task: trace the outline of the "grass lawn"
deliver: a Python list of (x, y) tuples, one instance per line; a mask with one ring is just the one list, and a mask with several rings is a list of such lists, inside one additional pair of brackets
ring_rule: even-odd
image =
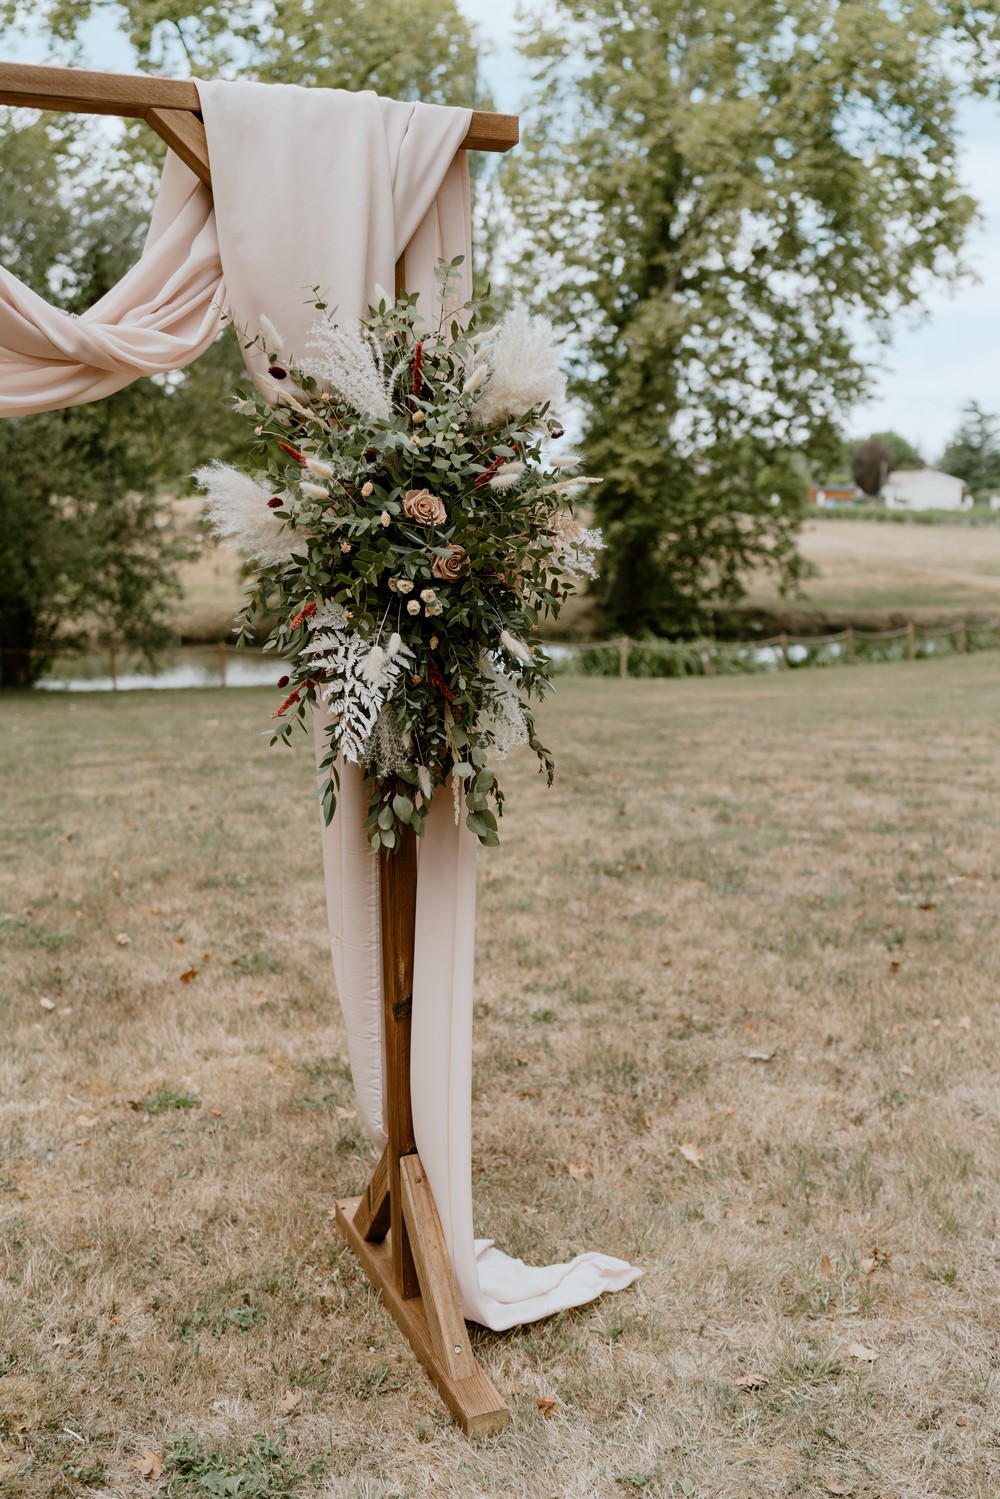
[(540, 1324), (475, 1342), (515, 1421), (507, 1433), (475, 1447), (460, 1436), (331, 1227), (332, 1201), (362, 1188), (372, 1159), (358, 1126), (329, 966), (309, 754), (272, 751), (261, 736), (274, 695), (242, 691), (3, 699), (0, 706), (3, 799), (0, 814), (0, 1494), (10, 1499), (73, 1495), (441, 1497), (854, 1495), (859, 1499), (987, 1499), (1000, 1485), (998, 1241), (1000, 1006), (1000, 659), (988, 655), (757, 678), (666, 681), (566, 680), (542, 718), (561, 771), (551, 792), (515, 757), (502, 848), (481, 857), (474, 1115), (477, 1229), (520, 1257), (546, 1262), (594, 1247), (639, 1261), (647, 1272), (635, 1288)]

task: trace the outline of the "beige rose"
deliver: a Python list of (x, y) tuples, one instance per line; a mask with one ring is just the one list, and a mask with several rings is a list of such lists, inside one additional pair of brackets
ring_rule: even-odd
[(425, 489), (407, 491), (402, 503), (404, 515), (418, 523), (440, 525), (447, 521), (447, 512), (441, 499)]
[(435, 554), (432, 559), (431, 568), (433, 575), (441, 581), (449, 582), (457, 580), (467, 560), (467, 555), (464, 548), (456, 544), (451, 544), (448, 548), (449, 555), (445, 557)]

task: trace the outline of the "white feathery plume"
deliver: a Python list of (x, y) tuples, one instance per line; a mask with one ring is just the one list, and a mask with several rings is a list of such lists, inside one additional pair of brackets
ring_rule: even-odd
[(206, 512), (210, 521), (212, 532), (226, 544), (262, 566), (279, 566), (307, 550), (306, 542), (296, 539), (294, 532), (282, 524), (281, 514), (267, 506), (274, 492), (232, 466), (217, 461), (194, 471), (192, 477), (207, 496)]
[(391, 400), (386, 380), (381, 350), (376, 339), (364, 331), (357, 321), (337, 326), (321, 320), (313, 325), (307, 346), (318, 351), (313, 355), (307, 355), (300, 364), (304, 372), (313, 376), (335, 391), (358, 415), (388, 421), (392, 412)]
[(522, 641), (505, 629), (500, 634), (500, 643), (507, 652), (523, 663), (530, 664), (533, 660), (532, 652)]
[(432, 800), (433, 794), (433, 788), (429, 768), (419, 763), (416, 768), (419, 789), (424, 798), (428, 803)]
[(515, 486), (522, 478), (526, 470), (526, 465), (519, 461), (512, 461), (503, 465), (488, 482), (491, 489), (497, 491), (502, 491)]
[(575, 452), (569, 451), (550, 455), (546, 461), (548, 467), (558, 469), (576, 467), (583, 461), (581, 455)]
[(320, 479), (327, 480), (333, 476), (334, 470), (331, 464), (312, 455), (307, 455), (305, 461), (305, 467)]
[(265, 342), (266, 350), (270, 353), (281, 353), (284, 349), (284, 341), (270, 318), (262, 312), (259, 316), (259, 331)]
[(403, 643), (401, 635), (397, 632), (393, 632), (390, 636), (386, 649), (386, 654), (389, 660), (395, 658), (403, 647)]
[(464, 385), (464, 393), (469, 394), (475, 390), (488, 378), (490, 371), (488, 364), (482, 362), (477, 365), (466, 379)]
[(552, 325), (546, 318), (531, 315), (523, 304), (517, 303), (491, 330), (481, 346), (491, 373), (489, 382), (472, 411), (473, 421), (480, 427), (500, 424), (546, 402), (557, 407), (565, 400), (566, 379), (559, 367)]
[(364, 675), (366, 680), (370, 682), (377, 682), (381, 676), (385, 659), (385, 654), (380, 646), (376, 644), (371, 650), (364, 665)]
[(300, 480), (299, 487), (302, 494), (310, 498), (317, 499), (325, 499), (329, 497), (329, 492), (325, 486), (315, 484), (309, 481)]
[(572, 494), (585, 487), (602, 483), (604, 479), (597, 477), (576, 476), (540, 488), (533, 493), (537, 496), (553, 493), (563, 493)]
[(530, 735), (517, 688), (512, 679), (499, 672), (489, 658), (485, 658), (482, 663), (483, 672), (492, 680), (495, 689), (482, 716), (482, 728), (492, 735), (494, 753), (501, 759), (505, 759), (512, 748), (529, 742)]

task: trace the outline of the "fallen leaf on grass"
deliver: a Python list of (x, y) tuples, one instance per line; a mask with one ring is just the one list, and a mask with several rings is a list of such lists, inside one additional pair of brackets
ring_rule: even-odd
[(589, 1160), (587, 1161), (572, 1161), (568, 1163), (566, 1169), (569, 1175), (576, 1181), (583, 1181), (590, 1175), (591, 1167)]
[(98, 1122), (97, 1116), (81, 1113), (75, 1117), (74, 1123), (77, 1127), (84, 1128), (90, 1128)]
[(210, 1109), (206, 1112), (212, 1117), (215, 1118), (219, 1118), (223, 1117), (223, 1111), (216, 1109)]
[(694, 1142), (683, 1142), (678, 1146), (678, 1150), (682, 1157), (691, 1164), (696, 1165), (701, 1164), (704, 1159), (704, 1153), (698, 1145)]
[(846, 1496), (851, 1494), (851, 1489), (831, 1479), (825, 1479), (825, 1486), (828, 1492), (833, 1495)]
[(302, 1400), (303, 1392), (301, 1389), (288, 1389), (278, 1404), (278, 1411), (282, 1414), (288, 1414), (297, 1408)]
[(536, 1406), (544, 1418), (549, 1419), (553, 1418), (557, 1412), (559, 1403), (557, 1399), (551, 1396), (539, 1396), (536, 1401)]
[(907, 1077), (911, 1078), (915, 1076), (915, 1070), (911, 1067), (905, 1064), (900, 1066), (899, 1070), (901, 1075)]
[(526, 1056), (519, 1054), (514, 1054), (513, 1061), (519, 1066), (524, 1066), (528, 1064), (528, 1059)]
[(48, 1012), (53, 1011), (56, 1007), (54, 1002), (49, 997), (44, 997), (39, 1000), (39, 1004), (42, 1009)]
[(123, 932), (117, 934), (115, 940), (119, 946), (126, 946), (131, 944), (131, 939), (129, 935)]
[(831, 1260), (828, 1254), (824, 1254), (821, 1261), (821, 1271), (824, 1276), (833, 1276), (833, 1269)]
[(851, 1357), (863, 1361), (873, 1362), (879, 1357), (878, 1353), (857, 1341), (853, 1341), (847, 1345), (846, 1353)]
[(957, 1020), (956, 1024), (958, 1028), (967, 1029), (965, 1030), (971, 1029), (972, 1022), (970, 1015), (964, 1015)]
[(768, 1381), (767, 1377), (760, 1373), (751, 1372), (738, 1377), (735, 1381), (736, 1387), (751, 1390), (763, 1388), (767, 1385)]
[(152, 1450), (144, 1453), (132, 1461), (132, 1465), (142, 1477), (146, 1478), (152, 1482), (158, 1481), (161, 1476), (163, 1464), (161, 1453)]
[(766, 1063), (773, 1059), (775, 1051), (762, 1051), (756, 1050), (746, 1053), (746, 1059), (752, 1062)]
[(184, 983), (188, 983), (196, 979), (198, 975), (198, 970), (195, 968), (189, 968), (180, 975), (180, 982)]
[(54, 1346), (67, 1346), (70, 1342), (70, 1337), (67, 1335), (56, 1335), (53, 1340)]
[(968, 1417), (961, 1415), (956, 1418), (955, 1425), (959, 1427), (967, 1427), (971, 1425), (971, 1423)]

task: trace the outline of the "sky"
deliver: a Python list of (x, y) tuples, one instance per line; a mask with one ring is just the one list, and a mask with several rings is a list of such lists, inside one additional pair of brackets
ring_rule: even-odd
[[(928, 461), (938, 458), (961, 419), (963, 403), (975, 398), (986, 410), (1000, 412), (1000, 105), (986, 100), (964, 103), (960, 115), (963, 145), (961, 159), (965, 183), (981, 205), (982, 221), (968, 241), (966, 256), (978, 278), (952, 290), (932, 289), (922, 320), (898, 319), (889, 350), (873, 350), (874, 385), (871, 399), (854, 410), (848, 423), (851, 435), (864, 436), (873, 431), (894, 430), (914, 444)], [(497, 108), (504, 112), (521, 112), (531, 83), (516, 46), (518, 0), (456, 0), (460, 8), (476, 26), (486, 51), (482, 67)], [(90, 65), (129, 68), (127, 52), (103, 20), (91, 31), (89, 51), (100, 57)], [(23, 61), (43, 61), (45, 48), (38, 39), (28, 39), (16, 47), (4, 46), (6, 57)]]

